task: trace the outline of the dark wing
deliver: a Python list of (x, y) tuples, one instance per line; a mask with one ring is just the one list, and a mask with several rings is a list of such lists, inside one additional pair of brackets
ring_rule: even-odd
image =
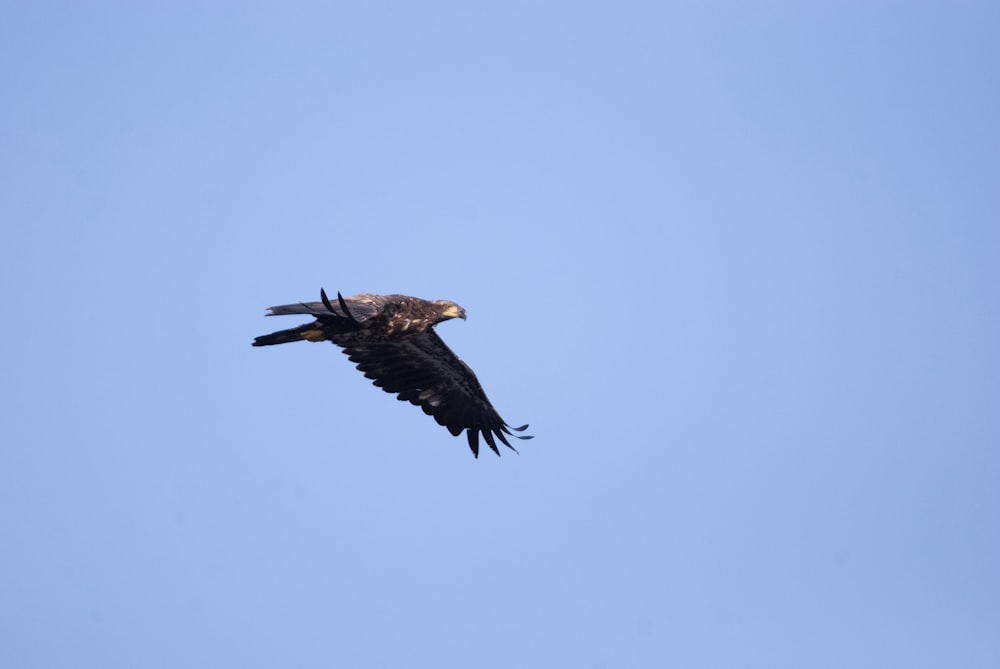
[(325, 290), (320, 292), (324, 299), (320, 302), (302, 303), (269, 307), (268, 316), (299, 314), (317, 316), (328, 316), (332, 313), (343, 315), (343, 306), (346, 306), (350, 316), (360, 322), (376, 317), (381, 311), (386, 301), (384, 296), (374, 295), (360, 295), (344, 298), (338, 292), (337, 299), (332, 301), (326, 298)]
[(480, 432), (492, 451), (499, 454), (495, 438), (516, 452), (505, 435), (528, 440), (530, 436), (515, 435), (512, 431), (523, 431), (528, 425), (514, 428), (505, 423), (491, 404), (472, 370), (449, 348), (433, 330), (428, 331), (399, 340), (361, 341), (344, 344), (344, 351), (364, 374), (382, 389), (416, 405), (456, 436), (466, 429), (471, 451), (478, 457)]

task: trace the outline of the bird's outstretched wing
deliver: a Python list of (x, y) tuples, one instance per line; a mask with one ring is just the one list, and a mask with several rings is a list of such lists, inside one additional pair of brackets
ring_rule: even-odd
[(425, 332), (397, 340), (377, 341), (360, 341), (343, 345), (344, 351), (363, 373), (382, 389), (416, 405), (456, 436), (466, 429), (470, 449), (478, 458), (480, 434), (492, 450), (499, 455), (496, 439), (513, 450), (507, 436), (525, 440), (532, 437), (513, 434), (524, 430), (528, 426), (512, 427), (503, 421), (488, 399), (474, 373), (443, 341), (434, 331), (429, 329)]
[[(290, 315), (298, 314), (316, 316), (328, 316), (332, 313), (349, 316), (360, 322), (374, 318), (380, 313), (386, 302), (386, 297), (379, 295), (364, 294), (345, 298), (338, 293), (336, 301), (327, 298), (325, 291), (321, 291), (323, 301), (274, 306), (270, 307), (267, 316)], [(345, 310), (349, 313), (344, 314)]]

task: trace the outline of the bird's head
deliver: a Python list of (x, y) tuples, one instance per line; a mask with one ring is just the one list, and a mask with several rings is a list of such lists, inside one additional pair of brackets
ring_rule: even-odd
[(441, 317), (441, 321), (456, 318), (466, 319), (466, 311), (456, 303), (445, 300), (437, 300), (433, 303), (438, 307)]

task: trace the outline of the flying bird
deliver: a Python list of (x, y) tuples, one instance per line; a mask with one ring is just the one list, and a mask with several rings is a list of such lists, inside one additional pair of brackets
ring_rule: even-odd
[(268, 315), (307, 315), (316, 318), (313, 322), (255, 338), (253, 346), (266, 346), (304, 340), (315, 342), (329, 341), (341, 347), (358, 369), (378, 387), (416, 405), (456, 436), (466, 430), (469, 446), (478, 459), (480, 432), (489, 447), (499, 456), (496, 439), (516, 452), (506, 436), (529, 440), (532, 436), (513, 434), (525, 430), (528, 426), (512, 427), (503, 420), (490, 402), (472, 369), (459, 358), (433, 330), (438, 323), (454, 318), (466, 318), (466, 311), (453, 302), (445, 300), (430, 301), (403, 295), (360, 294), (345, 298), (338, 291), (336, 308), (321, 288), (321, 301), (270, 307)]

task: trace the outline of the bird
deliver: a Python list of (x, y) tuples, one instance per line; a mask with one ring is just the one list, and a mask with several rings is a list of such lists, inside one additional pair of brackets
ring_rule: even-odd
[(446, 300), (427, 300), (399, 294), (383, 295), (364, 293), (345, 298), (338, 291), (336, 308), (321, 287), (321, 301), (269, 307), (267, 316), (290, 315), (307, 315), (316, 318), (311, 323), (257, 337), (251, 346), (260, 347), (305, 340), (315, 342), (329, 341), (342, 348), (349, 359), (377, 387), (419, 407), (456, 437), (465, 431), (472, 454), (478, 459), (480, 434), (496, 455), (500, 455), (497, 440), (516, 453), (507, 436), (526, 440), (534, 437), (520, 434), (529, 426), (512, 427), (502, 419), (487, 397), (473, 370), (447, 346), (434, 330), (438, 323), (455, 318), (466, 319), (466, 311), (456, 303)]

